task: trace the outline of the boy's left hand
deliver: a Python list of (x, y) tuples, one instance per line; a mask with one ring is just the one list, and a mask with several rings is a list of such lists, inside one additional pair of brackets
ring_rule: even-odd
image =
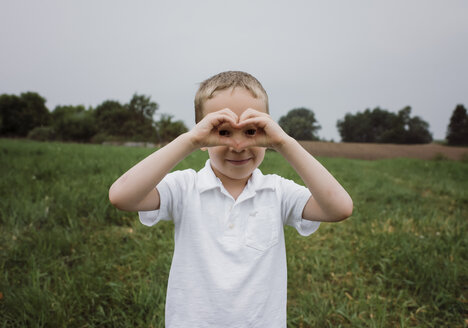
[(239, 118), (238, 128), (243, 129), (248, 128), (255, 129), (255, 133), (247, 138), (240, 144), (241, 148), (256, 147), (266, 147), (278, 150), (282, 147), (289, 137), (279, 125), (273, 120), (269, 114), (250, 108), (245, 110)]

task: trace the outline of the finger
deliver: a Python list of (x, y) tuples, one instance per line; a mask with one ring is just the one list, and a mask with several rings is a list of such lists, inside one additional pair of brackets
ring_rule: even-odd
[(225, 113), (212, 113), (205, 116), (197, 125), (194, 129), (197, 140), (201, 147), (212, 146), (220, 143), (221, 141), (217, 137), (215, 138), (212, 136), (217, 135), (217, 127), (222, 124), (228, 124), (226, 125), (237, 124), (232, 115)]
[(250, 118), (259, 117), (270, 117), (267, 113), (261, 112), (257, 110), (250, 108), (243, 112), (239, 118), (239, 122), (245, 121), (246, 120)]
[(240, 122), (239, 121), (238, 128), (242, 128), (242, 129), (250, 127), (265, 128), (268, 124), (270, 120), (269, 118), (265, 117), (252, 117), (254, 118), (249, 118)]
[(215, 113), (221, 113), (229, 116), (237, 123), (239, 119), (238, 115), (232, 111), (232, 110), (228, 108), (225, 108)]
[(227, 137), (228, 137), (232, 135), (234, 132), (234, 128), (231, 123), (232, 122), (224, 122), (215, 128), (216, 132), (220, 135), (218, 136)]
[(263, 134), (258, 136), (250, 138), (245, 138), (240, 141), (235, 145), (240, 149), (244, 149), (254, 147), (268, 147), (269, 145), (268, 141)]
[[(227, 112), (222, 112), (224, 113), (217, 113), (211, 117), (210, 118), (210, 122), (213, 128), (216, 128), (221, 125), (227, 123), (231, 125), (236, 125), (237, 123), (237, 117), (236, 117), (232, 115)], [(236, 115), (233, 113), (232, 113), (232, 114)]]
[(207, 147), (222, 146), (224, 146), (236, 148), (238, 144), (233, 138), (215, 135), (212, 135), (207, 141)]

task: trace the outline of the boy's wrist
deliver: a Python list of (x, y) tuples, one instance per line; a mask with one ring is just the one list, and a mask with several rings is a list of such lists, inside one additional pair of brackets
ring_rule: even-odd
[(200, 149), (203, 146), (201, 146), (199, 138), (194, 134), (192, 130), (191, 130), (187, 132), (181, 135), (181, 136), (187, 144), (189, 148), (193, 151)]
[(294, 138), (293, 138), (286, 134), (286, 135), (278, 145), (274, 148), (277, 152), (282, 153), (292, 146), (298, 143), (297, 142)]

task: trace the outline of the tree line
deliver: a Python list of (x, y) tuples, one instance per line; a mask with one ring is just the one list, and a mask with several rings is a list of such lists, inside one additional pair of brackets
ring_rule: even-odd
[(86, 108), (81, 105), (58, 105), (51, 111), (45, 106), (46, 100), (36, 92), (27, 92), (19, 95), (10, 95), (6, 94), (0, 95), (0, 136), (13, 137), (27, 137), (35, 140), (46, 141), (58, 140), (63, 141), (90, 142), (100, 143), (104, 141), (147, 141), (165, 143), (170, 141), (182, 133), (186, 132), (187, 128), (182, 121), (174, 120), (172, 115), (162, 114), (157, 122), (153, 119), (159, 107), (149, 96), (134, 94), (130, 101), (124, 104), (114, 100), (106, 100), (94, 108)]
[[(104, 141), (148, 141), (160, 143), (166, 143), (188, 130), (183, 122), (168, 114), (161, 114), (159, 120), (155, 121), (154, 116), (159, 107), (149, 96), (134, 94), (128, 103), (123, 104), (114, 100), (107, 100), (95, 107), (86, 108), (81, 105), (56, 106), (51, 112), (46, 106), (46, 99), (34, 92), (26, 92), (18, 95), (0, 94), (0, 136), (13, 137), (27, 137), (35, 140), (46, 141), (56, 140), (63, 141), (91, 142), (100, 143)], [(429, 130), (429, 124), (418, 116), (411, 116), (411, 107), (407, 106), (396, 113), (379, 108), (369, 109), (353, 114), (349, 113), (337, 121), (337, 127), (343, 142), (362, 142), (408, 144), (420, 144), (433, 142), (432, 135)], [(312, 110), (302, 107), (293, 109), (279, 119), (278, 123), (288, 134), (298, 140), (319, 140), (318, 131), (321, 128)], [(468, 117), (466, 108), (460, 104), (453, 111), (447, 130), (447, 143), (451, 145), (468, 145)]]
[[(408, 106), (395, 113), (379, 108), (369, 109), (353, 114), (347, 113), (343, 119), (339, 119), (336, 124), (340, 135), (343, 142), (378, 143), (411, 144), (421, 144), (433, 142), (432, 134), (429, 130), (429, 124), (418, 116), (411, 116), (411, 107)], [(320, 140), (317, 133), (321, 127), (318, 123), (312, 110), (303, 107), (291, 110), (286, 115), (281, 117), (278, 124), (290, 135), (298, 140)], [(467, 111), (463, 105), (459, 103), (454, 110), (447, 128), (446, 140), (448, 145), (468, 146), (468, 118)]]

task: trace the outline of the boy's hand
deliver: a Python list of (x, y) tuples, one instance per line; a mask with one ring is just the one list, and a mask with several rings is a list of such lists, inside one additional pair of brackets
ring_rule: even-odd
[(252, 109), (246, 109), (239, 118), (239, 123), (237, 126), (239, 129), (248, 131), (253, 130), (256, 132), (252, 133), (246, 133), (247, 137), (239, 146), (242, 148), (246, 148), (255, 146), (258, 147), (265, 147), (272, 148), (278, 151), (290, 137), (286, 134), (282, 128), (273, 120), (269, 114)]
[(195, 148), (218, 146), (225, 145), (223, 146), (235, 147), (235, 140), (224, 134), (223, 131), (230, 129), (236, 129), (238, 125), (238, 116), (228, 108), (211, 113), (205, 116), (189, 133), (191, 142)]
[(279, 150), (289, 137), (275, 121), (266, 113), (251, 109), (246, 109), (239, 118), (234, 112), (227, 108), (207, 115), (189, 132), (191, 142), (195, 148), (211, 147), (216, 146), (227, 146), (238, 150), (251, 147), (267, 147)]

